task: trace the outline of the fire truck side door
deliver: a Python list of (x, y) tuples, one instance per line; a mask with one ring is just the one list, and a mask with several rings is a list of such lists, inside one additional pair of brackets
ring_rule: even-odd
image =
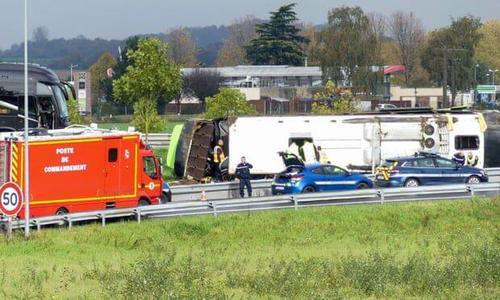
[(104, 142), (105, 147), (104, 148), (105, 154), (104, 152), (105, 161), (104, 170), (105, 192), (107, 196), (114, 196), (120, 194), (120, 157), (121, 139), (114, 138), (116, 139), (106, 139)]

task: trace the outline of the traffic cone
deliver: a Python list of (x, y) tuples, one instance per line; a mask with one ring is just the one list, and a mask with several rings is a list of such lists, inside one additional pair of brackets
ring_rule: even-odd
[(208, 198), (204, 189), (202, 189), (202, 191), (200, 199), (202, 201), (207, 201), (208, 199)]

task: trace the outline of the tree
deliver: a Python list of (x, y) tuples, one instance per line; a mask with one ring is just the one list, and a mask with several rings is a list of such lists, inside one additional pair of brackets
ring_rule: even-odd
[(245, 47), (246, 51), (247, 57), (253, 64), (260, 65), (303, 65), (305, 57), (305, 55), (302, 49), (302, 44), (307, 43), (307, 40), (299, 34), (300, 29), (293, 25), (298, 19), (294, 10), (296, 4), (292, 3), (281, 7), (275, 12), (271, 12), (271, 17), (269, 22), (256, 25), (257, 37), (251, 40), (249, 45)]
[(193, 67), (197, 64), (196, 53), (197, 53), (196, 46), (189, 31), (186, 28), (180, 27), (173, 30), (167, 35), (167, 40), (170, 46), (170, 55), (174, 62), (182, 67)]
[(195, 96), (199, 99), (203, 106), (205, 106), (205, 98), (215, 95), (219, 91), (219, 87), (223, 80), (219, 73), (215, 71), (205, 70), (200, 68), (196, 68), (190, 73), (185, 75), (183, 79), (183, 93), (187, 95), (191, 95)]
[[(159, 98), (166, 99), (167, 102), (179, 93), (181, 86), (181, 75), (179, 66), (172, 62), (169, 55), (169, 45), (156, 38), (146, 38), (139, 40), (137, 51), (128, 50), (126, 57), (134, 63), (128, 66), (124, 75), (113, 82), (113, 93), (116, 98), (127, 103), (137, 103), (133, 106), (139, 110), (134, 112), (134, 119), (138, 127), (142, 128), (147, 135), (152, 128), (152, 122), (157, 118), (150, 107), (154, 107), (155, 112)], [(137, 104), (138, 100), (142, 103)]]
[(333, 82), (329, 80), (322, 89), (322, 90), (314, 94), (314, 99), (318, 101), (312, 104), (312, 113), (315, 114), (351, 113), (359, 111), (359, 106), (352, 94), (349, 90), (345, 89), (338, 88)]
[(89, 69), (91, 77), (91, 91), (92, 95), (91, 98), (94, 102), (92, 105), (94, 105), (96, 101), (101, 101), (99, 100), (103, 98), (108, 100), (112, 95), (112, 91), (109, 82), (112, 80), (108, 78), (107, 73), (108, 68), (114, 68), (116, 64), (116, 60), (111, 53), (105, 51), (99, 58)]
[[(449, 83), (452, 97), (450, 106), (454, 106), (455, 97), (459, 90), (465, 91), (470, 89), (474, 83), (474, 50), (478, 43), (480, 38), (478, 30), (481, 25), (480, 20), (471, 16), (466, 16), (453, 21), (449, 27), (438, 29), (430, 33), (429, 38), (422, 53), (422, 64), (429, 74), (431, 80), (438, 84), (442, 85), (445, 91)], [(449, 104), (443, 99), (445, 107)]]
[(354, 73), (364, 68), (369, 68), (376, 61), (377, 47), (377, 37), (373, 30), (372, 25), (368, 17), (360, 7), (341, 7), (330, 10), (328, 17), (328, 24), (323, 30), (321, 34), (321, 53), (320, 60), (324, 78), (331, 80), (338, 85), (347, 81), (347, 84), (352, 83)]
[(486, 22), (480, 27), (479, 32), (481, 36), (476, 49), (476, 61), (483, 63), (487, 65), (493, 69), (500, 69), (500, 52), (497, 45), (500, 45), (500, 20), (491, 20)]
[(32, 37), (33, 42), (44, 42), (48, 41), (49, 37), (49, 30), (44, 26), (38, 26), (40, 27), (36, 27), (33, 31), (33, 39)]
[(128, 66), (133, 64), (133, 59), (128, 56), (128, 52), (131, 51), (135, 51), (137, 50), (140, 38), (137, 36), (132, 36), (128, 38), (127, 38), (125, 42), (125, 45), (121, 51), (118, 56), (117, 63), (114, 70), (114, 78), (117, 79), (119, 78), (125, 73)]
[(306, 57), (308, 65), (318, 66), (320, 63), (320, 32), (316, 30), (315, 26), (312, 24), (304, 24), (301, 33), (308, 41), (308, 43), (304, 45), (304, 50)]
[(210, 119), (217, 118), (221, 118), (234, 117), (244, 115), (251, 115), (256, 113), (255, 108), (247, 102), (245, 95), (236, 89), (226, 88), (222, 88), (218, 94), (214, 95), (214, 97), (207, 97), (207, 106), (208, 108), (205, 117)]
[(424, 42), (425, 34), (421, 21), (415, 17), (415, 16), (412, 12), (406, 13), (399, 11), (392, 15), (389, 22), (389, 26), (392, 38), (397, 42), (397, 51), (399, 59), (399, 63), (405, 65), (406, 69), (405, 76), (405, 82), (407, 86), (410, 84), (410, 80), (417, 66), (418, 62), (419, 51), (420, 51)]
[(158, 115), (156, 103), (145, 98), (141, 98), (133, 104), (134, 111), (134, 116), (133, 114), (132, 124), (135, 128), (141, 132), (145, 132), (147, 136), (148, 132), (160, 132), (165, 129), (166, 121)]
[(245, 47), (256, 35), (255, 28), (258, 21), (254, 16), (248, 16), (242, 19), (237, 20), (230, 25), (229, 30), (229, 35), (224, 41), (223, 47), (219, 51), (216, 63), (219, 66), (233, 66), (237, 65), (248, 64), (249, 62), (246, 56)]

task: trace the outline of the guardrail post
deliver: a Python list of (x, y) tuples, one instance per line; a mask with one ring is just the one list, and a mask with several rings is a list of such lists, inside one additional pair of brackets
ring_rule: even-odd
[(72, 227), (72, 221), (70, 217), (66, 216), (65, 219), (68, 223), (68, 229), (71, 229)]
[(102, 222), (102, 226), (105, 227), (106, 223), (106, 214), (104, 213), (101, 214)]
[(141, 223), (141, 210), (139, 206), (135, 211), (136, 215), (136, 220), (137, 218), (138, 223)]
[(292, 196), (291, 195), (291, 199), (294, 203), (294, 209), (297, 210), (298, 210), (298, 199), (296, 197)]
[(466, 187), (468, 188), (467, 189), (470, 194), (471, 198), (472, 201), (473, 199), (473, 198), (475, 195), (474, 187), (470, 185)]
[(41, 228), (41, 224), (37, 221), (35, 221), (36, 226), (37, 230), (37, 232), (40, 232)]
[(217, 217), (217, 204), (214, 202), (212, 202), (208, 205), (212, 207), (213, 211), (213, 216), (216, 217)]
[(383, 204), (384, 204), (385, 196), (383, 190), (377, 190), (377, 193), (380, 198), (380, 203)]

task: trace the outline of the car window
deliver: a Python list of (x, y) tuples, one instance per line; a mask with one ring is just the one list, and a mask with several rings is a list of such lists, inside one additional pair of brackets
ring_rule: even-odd
[(424, 167), (428, 168), (431, 167), (435, 167), (434, 163), (432, 158), (422, 158), (424, 159), (419, 159), (417, 163), (418, 167)]
[(409, 160), (411, 161), (407, 161), (402, 164), (403, 167), (418, 167), (417, 162), (416, 160)]
[(312, 173), (319, 175), (325, 174), (324, 173), (323, 169), (322, 167), (318, 167), (314, 169), (313, 168)]
[(340, 176), (347, 175), (347, 172), (344, 170), (338, 167), (334, 166), (324, 166), (323, 169), (323, 171), (325, 175), (329, 175)]
[(303, 171), (303, 168), (299, 166), (291, 166), (286, 169), (286, 173), (299, 173)]
[(450, 160), (441, 158), (436, 158), (436, 163), (438, 167), (449, 168), (454, 168), (456, 167), (456, 163)]

